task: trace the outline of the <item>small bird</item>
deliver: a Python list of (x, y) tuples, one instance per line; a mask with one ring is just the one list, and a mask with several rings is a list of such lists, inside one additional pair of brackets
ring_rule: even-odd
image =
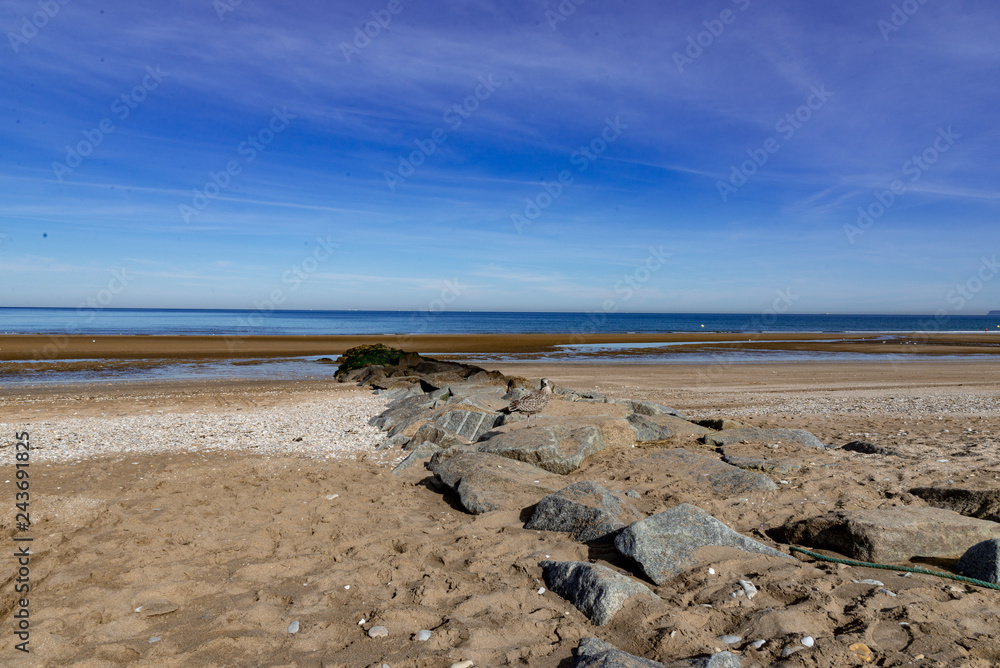
[(552, 383), (547, 379), (543, 378), (541, 381), (541, 388), (538, 390), (512, 401), (505, 410), (506, 414), (515, 413), (527, 414), (530, 423), (530, 417), (543, 411), (547, 405), (552, 392)]

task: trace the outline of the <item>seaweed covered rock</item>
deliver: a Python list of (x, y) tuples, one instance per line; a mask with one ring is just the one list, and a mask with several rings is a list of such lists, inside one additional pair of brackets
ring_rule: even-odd
[(334, 377), (339, 380), (355, 370), (370, 366), (396, 366), (404, 356), (415, 355), (419, 360), (419, 355), (408, 353), (400, 349), (392, 348), (380, 343), (378, 344), (357, 346), (346, 351), (335, 361), (339, 367)]

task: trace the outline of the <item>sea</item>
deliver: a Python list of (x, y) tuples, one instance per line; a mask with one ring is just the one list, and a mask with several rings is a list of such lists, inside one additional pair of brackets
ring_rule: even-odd
[[(772, 312), (744, 314), (419, 311), (230, 310), (16, 308), (0, 308), (0, 334), (81, 335), (207, 335), (230, 336), (279, 335), (378, 335), (555, 333), (559, 334), (676, 333), (881, 333), (887, 341), (900, 334), (924, 332), (995, 332), (1000, 348), (1000, 315), (777, 314)], [(601, 357), (601, 362), (643, 364), (734, 364), (806, 361), (861, 362), (928, 360), (925, 356), (904, 353), (870, 354), (831, 352), (759, 350), (718, 350), (677, 353), (672, 350), (697, 343), (568, 344), (551, 353), (463, 354), (447, 356), (472, 363), (530, 362), (593, 363), (595, 353), (615, 351), (615, 357)], [(181, 380), (193, 378), (267, 380), (331, 378), (337, 366), (319, 363), (320, 355), (300, 358), (167, 363), (157, 366), (96, 371), (17, 370), (37, 360), (10, 361), (0, 377), (3, 384), (23, 385), (113, 381)], [(948, 361), (952, 356), (935, 356), (934, 361)], [(966, 355), (955, 357), (968, 360), (981, 356)]]

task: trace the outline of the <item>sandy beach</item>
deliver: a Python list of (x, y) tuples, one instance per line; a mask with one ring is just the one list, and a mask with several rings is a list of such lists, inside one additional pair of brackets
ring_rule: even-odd
[[(31, 434), (31, 538), (30, 655), (13, 650), (15, 560), (3, 561), (3, 663), (28, 666), (377, 666), (435, 668), (470, 660), (477, 666), (567, 666), (580, 639), (595, 635), (628, 652), (663, 662), (717, 652), (726, 633), (746, 639), (731, 647), (747, 666), (778, 665), (778, 650), (792, 639), (811, 635), (816, 647), (779, 660), (790, 667), (867, 665), (853, 646), (863, 643), (880, 666), (993, 666), (1000, 662), (1000, 626), (995, 614), (997, 592), (928, 576), (738, 554), (722, 549), (700, 554), (698, 566), (653, 589), (663, 602), (631, 600), (608, 626), (596, 627), (568, 601), (546, 589), (538, 563), (547, 559), (590, 561), (622, 571), (623, 563), (611, 550), (573, 541), (567, 533), (525, 530), (523, 514), (506, 510), (471, 516), (420, 465), (392, 474), (404, 451), (374, 449), (386, 436), (366, 423), (385, 403), (369, 389), (328, 382), (238, 382), (234, 381), (0, 388), (0, 418), (7, 473), (0, 476), (8, 504), (0, 528), (9, 546), (17, 532), (14, 514), (14, 433)], [(665, 488), (657, 476), (633, 464), (648, 448), (608, 449), (565, 477), (637, 492), (636, 508), (649, 515), (686, 501), (697, 505), (747, 536), (776, 545), (766, 532), (786, 521), (840, 509), (927, 505), (907, 490), (951, 480), (1000, 488), (1000, 362), (908, 364), (652, 365), (496, 365), (505, 374), (551, 378), (558, 386), (671, 405), (693, 417), (729, 417), (751, 426), (806, 428), (831, 446), (864, 439), (896, 452), (891, 456), (781, 445), (780, 457), (802, 463), (800, 470), (771, 474), (779, 490), (721, 498), (698, 486)], [(750, 578), (761, 592), (749, 609), (729, 596), (739, 579)], [(385, 626), (387, 637), (368, 637), (373, 626)], [(758, 650), (745, 644), (758, 638), (768, 641)], [(429, 641), (415, 640), (420, 630), (432, 631)]]

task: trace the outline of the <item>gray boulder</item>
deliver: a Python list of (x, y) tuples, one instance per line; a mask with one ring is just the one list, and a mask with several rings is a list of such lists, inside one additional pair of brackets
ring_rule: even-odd
[(859, 560), (891, 564), (905, 562), (915, 557), (933, 557), (956, 558), (963, 554), (969, 546), (991, 538), (1000, 538), (1000, 524), (967, 517), (944, 509), (908, 506), (878, 509), (838, 511), (800, 521), (787, 523), (773, 532), (777, 539), (786, 542), (832, 550)]
[(691, 420), (693, 423), (710, 429), (719, 431), (724, 430), (740, 428), (744, 428), (747, 426), (732, 419), (724, 418), (708, 418), (704, 419)]
[[(467, 445), (467, 441), (456, 434), (429, 423), (425, 423), (415, 432), (410, 442), (414, 444), (418, 444), (425, 441), (429, 441), (438, 445), (443, 449), (447, 449), (454, 446)], [(401, 435), (392, 438), (402, 437)]]
[(695, 506), (688, 504), (681, 504), (675, 507), (634, 523), (621, 531), (615, 540), (615, 546), (621, 553), (637, 562), (646, 576), (656, 584), (662, 584), (697, 563), (694, 554), (700, 548), (710, 546), (732, 547), (748, 552), (786, 558), (791, 558), (777, 550), (736, 532), (715, 518)]
[(865, 454), (886, 455), (898, 455), (897, 451), (877, 445), (866, 441), (853, 441), (842, 446), (843, 450)]
[(664, 664), (630, 654), (619, 650), (609, 643), (594, 637), (581, 639), (575, 653), (575, 658), (570, 668), (664, 668)]
[(648, 417), (642, 415), (637, 413), (632, 413), (626, 419), (631, 427), (635, 432), (635, 440), (638, 442), (648, 442), (664, 440), (671, 438), (674, 434), (673, 429), (668, 425), (659, 424)]
[(709, 445), (720, 446), (743, 442), (770, 442), (780, 441), (784, 443), (792, 443), (819, 448), (827, 448), (815, 435), (807, 431), (799, 429), (787, 429), (781, 428), (771, 429), (744, 427), (745, 428), (729, 429), (707, 434), (703, 438), (703, 442)]
[(544, 495), (561, 487), (564, 483), (561, 477), (525, 463), (496, 455), (458, 448), (452, 448), (433, 455), (428, 467), (441, 482), (458, 494), (463, 507), (473, 514), (480, 514), (497, 510), (520, 510), (536, 503)]
[(939, 487), (924, 487), (911, 489), (910, 493), (925, 500), (932, 506), (949, 510), (967, 516), (996, 522), (1000, 522), (1000, 489), (977, 489), (948, 486)]
[(525, 528), (537, 530), (569, 532), (575, 540), (583, 542), (612, 540), (618, 530), (642, 517), (631, 503), (591, 481), (578, 482), (545, 497), (540, 501)]
[(956, 569), (961, 575), (996, 584), (1000, 584), (1000, 539), (990, 539), (976, 544), (971, 547), (961, 556), (956, 565)]
[(655, 468), (661, 470), (674, 478), (684, 479), (701, 488), (708, 487), (716, 495), (724, 498), (751, 492), (763, 492), (776, 490), (777, 486), (771, 479), (760, 473), (748, 471), (707, 456), (682, 449), (671, 449), (640, 459), (635, 463), (651, 469)]
[(802, 464), (781, 459), (776, 460), (757, 456), (746, 456), (738, 454), (739, 450), (733, 446), (726, 446), (720, 449), (723, 455), (722, 462), (749, 471), (758, 471), (768, 473), (784, 474), (797, 472), (802, 468)]
[(614, 402), (615, 403), (627, 406), (633, 412), (642, 415), (650, 416), (657, 415), (672, 415), (684, 419), (688, 419), (685, 415), (676, 409), (656, 403), (648, 401), (640, 401), (628, 399), (621, 399)]
[(499, 416), (497, 413), (455, 409), (442, 414), (434, 421), (434, 425), (446, 431), (456, 434), (468, 442), (474, 442), (495, 426)]
[(572, 430), (562, 426), (520, 428), (494, 435), (478, 445), (477, 449), (481, 452), (499, 455), (531, 464), (554, 473), (567, 474), (577, 469), (585, 458), (604, 449), (606, 445), (599, 429), (593, 426), (587, 426)]
[(444, 449), (436, 444), (428, 441), (424, 441), (411, 450), (407, 457), (393, 468), (393, 473), (397, 475), (409, 468), (418, 462), (429, 458)]
[(397, 447), (403, 448), (410, 442), (410, 438), (402, 434), (398, 434), (390, 437), (381, 443), (376, 449), (379, 450), (385, 450)]
[(539, 565), (542, 569), (545, 582), (551, 590), (567, 599), (598, 626), (606, 625), (621, 609), (629, 598), (640, 595), (648, 596), (656, 600), (661, 600), (649, 588), (624, 575), (618, 573), (607, 567), (583, 562), (568, 562), (542, 561)]
[(416, 420), (425, 418), (428, 411), (444, 404), (448, 395), (447, 390), (438, 390), (430, 393), (407, 397), (391, 403), (381, 414), (370, 419), (369, 424), (386, 431), (395, 429), (397, 434), (402, 429)]

